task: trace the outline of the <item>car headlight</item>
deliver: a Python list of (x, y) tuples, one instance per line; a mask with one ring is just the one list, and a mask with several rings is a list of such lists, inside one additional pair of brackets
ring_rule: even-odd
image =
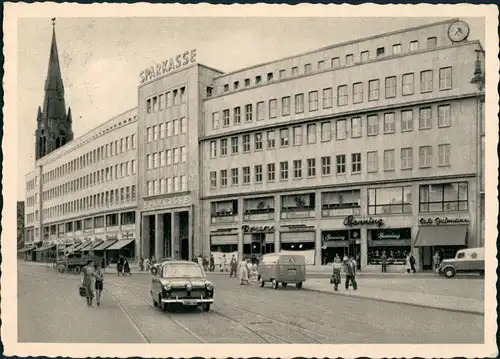
[(168, 291), (171, 290), (171, 284), (169, 283), (167, 283), (163, 285), (163, 288)]
[(206, 288), (207, 290), (212, 291), (214, 288), (213, 284), (211, 282), (207, 282), (206, 284)]
[(186, 286), (186, 288), (188, 291), (192, 289), (192, 287), (191, 283), (187, 283)]

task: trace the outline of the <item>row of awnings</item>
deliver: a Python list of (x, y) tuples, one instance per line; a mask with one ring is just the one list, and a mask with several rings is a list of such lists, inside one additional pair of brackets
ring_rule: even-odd
[[(101, 242), (97, 244), (91, 242), (87, 243), (78, 243), (71, 247), (59, 248), (60, 251), (78, 252), (83, 251), (87, 251), (94, 250), (92, 251), (111, 250), (119, 250), (125, 247), (135, 241), (134, 239), (130, 239), (126, 240), (108, 240)], [(28, 247), (18, 250), (19, 253), (23, 253), (31, 251), (40, 252), (48, 250), (55, 249), (56, 245), (52, 244), (53, 245), (39, 247), (33, 246)]]
[(452, 246), (463, 246), (466, 244), (466, 240), (468, 233), (468, 225), (436, 225), (432, 226), (420, 226), (414, 244), (415, 247)]

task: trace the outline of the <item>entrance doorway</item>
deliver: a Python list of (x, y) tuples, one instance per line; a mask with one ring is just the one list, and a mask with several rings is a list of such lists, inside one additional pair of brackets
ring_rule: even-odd
[[(179, 255), (180, 259), (185, 260), (190, 260), (189, 234), (189, 211), (183, 211), (178, 213), (179, 219), (179, 238), (178, 236), (179, 244)], [(192, 258), (195, 254), (190, 254)]]
[(156, 255), (155, 254), (156, 232), (155, 227), (156, 229), (156, 225), (155, 216), (153, 215), (149, 215), (145, 217), (146, 219), (149, 223), (148, 230), (148, 234), (149, 238), (145, 239), (149, 241), (149, 246), (145, 249), (145, 253), (143, 253), (146, 259), (147, 258), (151, 258)]

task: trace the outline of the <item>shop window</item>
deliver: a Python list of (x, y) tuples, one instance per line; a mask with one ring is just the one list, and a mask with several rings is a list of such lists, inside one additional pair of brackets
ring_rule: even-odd
[[(217, 244), (218, 245), (211, 245), (211, 247), (210, 248), (212, 253), (228, 253), (237, 252), (238, 250), (238, 245), (236, 244), (225, 244), (221, 245)], [(230, 258), (227, 258), (227, 264), (229, 264)]]
[(104, 216), (97, 216), (99, 217), (94, 217), (94, 228), (103, 228), (104, 226)]
[(411, 251), (410, 245), (406, 246), (381, 246), (373, 247), (369, 246), (367, 254), (367, 261), (369, 265), (381, 265), (381, 258), (384, 253), (387, 260), (387, 265), (404, 265), (406, 262), (406, 257)]
[(275, 212), (275, 205), (273, 197), (264, 197), (260, 198), (252, 198), (244, 200), (244, 214), (245, 220), (254, 220), (262, 218), (269, 219), (269, 215), (268, 217), (267, 214), (271, 214)]
[(135, 224), (136, 217), (134, 211), (130, 211), (130, 212), (121, 213), (121, 225), (126, 225)]
[(118, 214), (116, 213), (112, 213), (114, 214), (110, 214), (106, 215), (106, 227), (114, 226), (118, 226)]
[(456, 182), (454, 183), (433, 184), (420, 186), (419, 203), (419, 211), (423, 213), (429, 212), (468, 211), (468, 182)]
[(406, 186), (402, 187), (395, 187), (371, 189), (368, 190), (368, 211), (370, 215), (383, 214), (388, 214), (411, 213), (411, 186)]
[(281, 250), (284, 251), (299, 251), (314, 250), (315, 248), (315, 243), (313, 242), (295, 242), (291, 243), (283, 242), (281, 244)]

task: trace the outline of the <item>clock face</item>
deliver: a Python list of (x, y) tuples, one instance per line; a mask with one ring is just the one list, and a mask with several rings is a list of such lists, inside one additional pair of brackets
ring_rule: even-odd
[(469, 25), (463, 21), (458, 21), (451, 24), (448, 30), (448, 35), (450, 39), (454, 42), (459, 42), (464, 40), (468, 37), (470, 30)]

